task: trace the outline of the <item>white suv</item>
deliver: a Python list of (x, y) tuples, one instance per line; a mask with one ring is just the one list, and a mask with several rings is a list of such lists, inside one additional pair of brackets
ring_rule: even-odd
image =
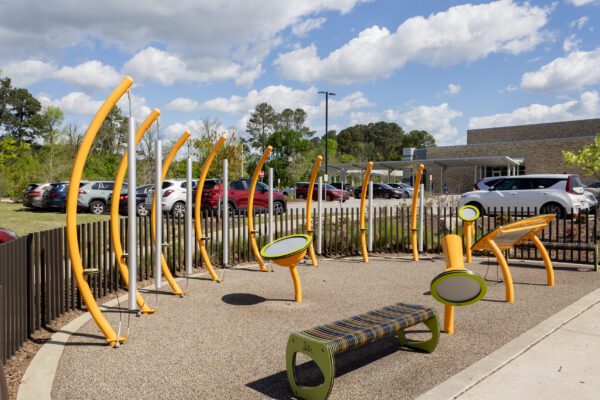
[(560, 174), (540, 174), (538, 175), (526, 175), (505, 177), (487, 190), (472, 191), (462, 194), (459, 199), (459, 207), (466, 205), (472, 205), (478, 208), (482, 214), (493, 209), (522, 208), (531, 212), (537, 209), (540, 214), (556, 214), (560, 217), (572, 212), (576, 214), (589, 208), (588, 202), (584, 193), (583, 185), (578, 175)]
[[(171, 213), (174, 217), (182, 218), (185, 216), (186, 188), (186, 180), (164, 180), (162, 187), (162, 197), (161, 208), (164, 213)], [(146, 198), (146, 208), (150, 211), (154, 195), (154, 190), (150, 190)], [(197, 179), (192, 181), (193, 190), (195, 191), (197, 184)]]

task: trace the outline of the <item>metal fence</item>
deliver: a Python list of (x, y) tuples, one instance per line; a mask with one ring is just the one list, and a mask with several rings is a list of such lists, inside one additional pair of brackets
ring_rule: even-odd
[[(0, 246), (0, 361), (4, 362), (14, 354), (33, 332), (45, 326), (65, 312), (83, 307), (70, 267), (64, 227), (31, 234)], [(94, 295), (99, 298), (113, 294), (121, 285), (112, 247), (108, 220), (78, 225), (80, 249), (84, 266), (98, 268), (100, 272), (87, 278)], [(358, 255), (360, 250), (359, 208), (323, 207), (321, 222), (322, 256), (339, 257)], [(374, 207), (372, 219), (373, 227), (371, 248), (374, 253), (410, 253), (410, 207)], [(554, 220), (541, 234), (542, 240), (566, 243), (595, 243), (599, 241), (596, 215), (588, 213)], [(441, 238), (448, 233), (460, 233), (462, 226), (456, 208), (424, 207), (423, 248), (425, 252), (441, 253)], [(164, 251), (166, 259), (173, 273), (181, 276), (185, 270), (184, 219), (165, 217), (163, 221), (163, 238), (168, 244)], [(229, 255), (229, 266), (254, 261), (247, 234), (247, 216), (240, 214), (228, 216)], [(153, 278), (154, 254), (149, 218), (141, 218), (137, 219), (138, 241), (138, 278), (142, 281)], [(215, 212), (203, 213), (202, 223), (207, 242), (207, 250), (215, 266), (223, 269), (223, 219)], [(476, 222), (476, 239), (499, 226), (535, 214), (537, 210), (513, 209), (509, 210), (491, 210)], [(275, 215), (272, 222), (274, 239), (294, 233), (305, 233), (305, 209), (292, 209), (282, 215)], [(584, 248), (550, 251), (551, 258), (556, 261), (592, 263), (592, 253)], [(259, 246), (267, 244), (269, 226), (268, 215), (259, 212), (254, 219)], [(519, 248), (511, 251), (511, 258), (539, 259), (537, 249)], [(127, 249), (127, 221), (125, 217), (120, 221), (122, 246)], [(195, 238), (194, 266), (201, 267), (202, 263)], [(318, 224), (315, 216), (315, 233)]]

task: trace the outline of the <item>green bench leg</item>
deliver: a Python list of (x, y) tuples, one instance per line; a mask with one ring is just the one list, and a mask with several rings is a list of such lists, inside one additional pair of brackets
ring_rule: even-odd
[[(288, 380), (294, 396), (307, 400), (324, 400), (328, 398), (333, 387), (335, 373), (334, 358), (330, 351), (324, 344), (306, 339), (302, 337), (292, 334), (289, 338), (286, 353), (286, 364)], [(304, 354), (311, 358), (317, 365), (323, 374), (324, 381), (321, 385), (313, 387), (301, 386), (297, 383), (295, 372), (296, 356), (299, 352)]]
[(401, 345), (412, 348), (422, 350), (428, 353), (432, 353), (437, 346), (439, 340), (440, 332), (440, 328), (438, 319), (436, 314), (430, 319), (423, 322), (429, 329), (432, 335), (431, 339), (426, 341), (422, 342), (411, 341), (407, 339), (403, 331), (398, 331), (398, 338)]

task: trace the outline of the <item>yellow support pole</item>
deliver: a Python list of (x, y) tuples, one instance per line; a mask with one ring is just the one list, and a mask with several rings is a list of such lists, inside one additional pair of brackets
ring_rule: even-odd
[(207, 269), (213, 281), (219, 282), (218, 276), (215, 272), (205, 246), (205, 239), (202, 232), (200, 211), (201, 213), (201, 201), (204, 184), (209, 170), (214, 158), (221, 147), (225, 142), (227, 138), (227, 135), (222, 135), (209, 154), (203, 165), (197, 187), (197, 191), (195, 200), (194, 221), (195, 225), (196, 237), (203, 262)]
[(267, 158), (272, 150), (272, 146), (267, 146), (253, 173), (249, 194), (247, 210), (248, 218), (248, 231), (251, 247), (256, 260), (262, 272), (266, 272), (267, 270), (264, 261), (261, 256), (257, 245), (253, 220), (253, 207), (256, 185), (259, 177), (259, 173), (262, 169)]
[(495, 256), (501, 268), (503, 276), (505, 283), (505, 295), (506, 301), (510, 303), (514, 303), (514, 290), (512, 278), (508, 265), (504, 256), (501, 250), (493, 240), (489, 240), (487, 244)]
[(292, 276), (294, 286), (295, 294), (295, 302), (302, 302), (302, 290), (301, 283), (297, 269), (295, 264), (292, 265), (288, 267)]
[[(465, 270), (462, 252), (462, 241), (456, 234), (445, 235), (442, 241), (442, 246), (447, 270)], [(444, 307), (444, 331), (448, 334), (454, 334), (454, 306), (445, 304)]]
[(418, 243), (417, 236), (417, 206), (420, 186), (422, 174), (423, 174), (424, 166), (423, 164), (419, 164), (416, 177), (414, 184), (413, 196), (412, 203), (411, 226), (411, 240), (413, 251), (413, 261), (419, 261)]
[(541, 241), (537, 236), (538, 235), (533, 235), (531, 239), (538, 250), (539, 250), (544, 262), (545, 267), (547, 274), (547, 286), (554, 286), (555, 281), (554, 278), (553, 266), (546, 248)]
[(79, 186), (89, 152), (99, 129), (110, 111), (123, 94), (127, 92), (133, 83), (133, 79), (127, 75), (112, 92), (102, 105), (92, 120), (82, 140), (77, 152), (72, 171), (66, 205), (66, 231), (67, 241), (72, 270), (77, 283), (78, 288), (86, 306), (94, 320), (103, 333), (111, 348), (125, 341), (127, 337), (117, 335), (103, 315), (95, 300), (88, 284), (84, 276), (83, 265), (77, 235), (77, 205)]
[(363, 261), (368, 264), (369, 258), (367, 247), (366, 239), (365, 216), (365, 208), (366, 198), (370, 176), (371, 171), (373, 166), (373, 162), (371, 160), (368, 164), (364, 175), (361, 193), (360, 209), (359, 213), (360, 233), (361, 249), (363, 257)]
[(472, 261), (472, 253), (471, 249), (472, 243), (472, 239), (474, 235), (474, 225), (473, 221), (464, 221), (462, 231), (465, 238), (466, 256), (466, 262), (469, 263)]
[[(169, 168), (176, 155), (179, 150), (192, 134), (186, 130), (173, 146), (163, 164), (162, 169), (162, 177), (161, 182), (165, 179)], [(161, 269), (163, 274), (171, 287), (174, 294), (181, 296), (184, 294), (171, 273), (164, 254), (161, 253)], [(162, 206), (154, 204), (156, 197), (154, 197), (152, 202), (151, 215), (151, 229), (152, 239), (154, 240), (156, 233), (155, 223), (156, 217), (156, 209), (160, 206), (159, 218), (162, 218)], [(155, 190), (162, 190), (162, 188), (155, 188)]]
[[(110, 211), (110, 225), (111, 239), (118, 267), (123, 282), (128, 288), (129, 284), (128, 267), (124, 259), (124, 254), (120, 236), (119, 211), (120, 195), (128, 164), (128, 151), (126, 150), (123, 155), (115, 178)], [(152, 124), (160, 115), (160, 111), (155, 108), (137, 130), (136, 135), (136, 146), (143, 136)], [(142, 314), (147, 314), (154, 313), (155, 309), (150, 308), (146, 303), (144, 299), (137, 290), (136, 300)]]
[(312, 239), (313, 234), (312, 225), (312, 200), (314, 188), (315, 183), (320, 166), (323, 157), (320, 155), (316, 158), (311, 175), (307, 194), (306, 205), (307, 214), (306, 215), (306, 221), (307, 233), (311, 240), (309, 247), (309, 253), (313, 266), (318, 266), (318, 263)]

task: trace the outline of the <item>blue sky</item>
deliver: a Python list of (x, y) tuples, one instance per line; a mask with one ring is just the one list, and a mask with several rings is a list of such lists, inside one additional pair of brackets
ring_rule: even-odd
[(224, 124), (219, 130), (236, 130), (243, 135), (247, 116), (257, 103), (267, 101), (279, 111), (286, 107), (305, 109), (309, 115), (308, 125), (322, 135), (324, 128), (324, 99), (319, 90), (336, 92), (329, 105), (331, 130), (381, 120), (396, 122), (406, 130), (425, 129), (434, 135), (439, 145), (465, 143), (467, 129), (474, 128), (590, 118), (600, 116), (600, 92), (599, 0), (517, 1), (506, 0), (481, 2), (426, 0), (191, 0), (172, 3), (156, 0), (142, 2), (43, 0), (16, 1), (0, 0), (0, 69), (20, 86), (27, 87), (43, 104), (60, 106), (69, 121), (84, 129), (102, 100), (126, 73), (136, 81), (132, 91), (133, 115), (143, 119), (154, 106), (161, 109), (161, 133), (173, 139), (187, 129), (200, 135), (203, 117), (217, 118)]

